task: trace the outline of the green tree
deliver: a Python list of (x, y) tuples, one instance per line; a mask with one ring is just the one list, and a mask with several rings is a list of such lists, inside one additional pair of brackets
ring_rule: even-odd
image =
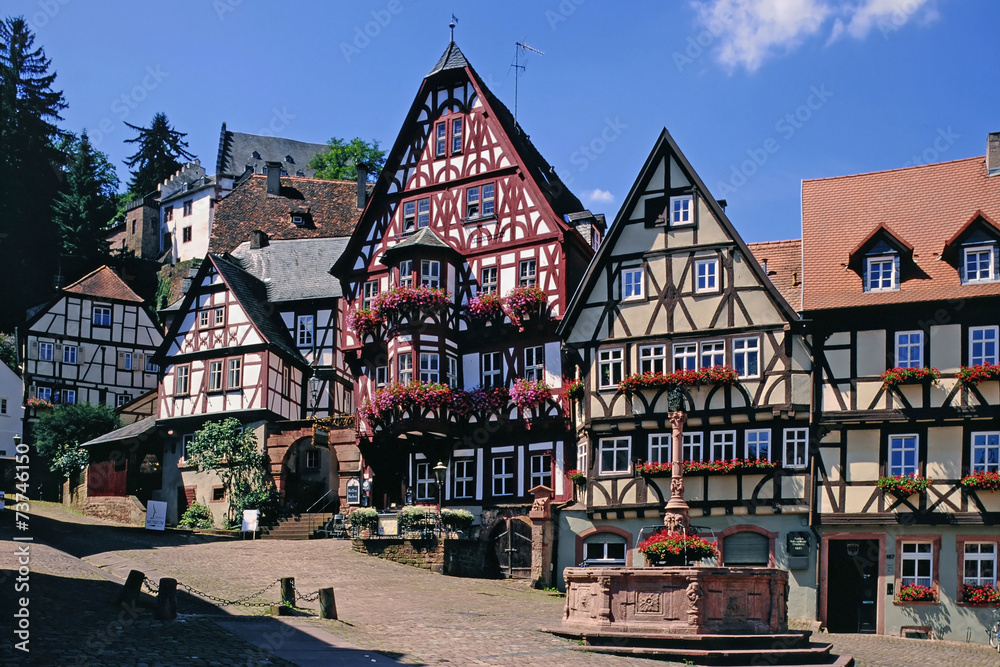
[(55, 122), (61, 119), (59, 112), (66, 107), (62, 93), (53, 89), (56, 76), (42, 48), (34, 46), (35, 38), (22, 17), (8, 18), (0, 22), (0, 261), (0, 328), (9, 329), (22, 321), (26, 308), (43, 300), (48, 296), (59, 263), (58, 232), (52, 219), (51, 203), (59, 186), (60, 173), (58, 169), (63, 160), (57, 145), (60, 134)]
[(0, 333), (0, 360), (13, 370), (20, 376), (20, 371), (18, 361), (17, 345), (15, 336), (11, 334)]
[(195, 434), (194, 441), (187, 446), (187, 460), (200, 471), (215, 471), (225, 487), (229, 505), (227, 520), (228, 527), (237, 527), (241, 525), (243, 510), (248, 509), (259, 509), (261, 522), (268, 521), (276, 515), (278, 496), (273, 480), (268, 473), (269, 458), (259, 449), (255, 434), (251, 431), (243, 429), (241, 424), (236, 418), (227, 418), (220, 421), (208, 421)]
[(43, 411), (33, 426), (34, 443), (37, 453), (44, 459), (48, 461), (50, 469), (68, 478), (86, 467), (89, 456), (88, 451), (79, 445), (94, 438), (114, 430), (121, 426), (120, 418), (110, 406), (81, 403), (58, 405), (50, 410)]
[(138, 132), (138, 136), (124, 141), (129, 144), (139, 144), (136, 152), (124, 161), (131, 171), (129, 190), (135, 197), (141, 197), (156, 190), (159, 184), (179, 170), (182, 165), (181, 159), (193, 160), (195, 156), (187, 150), (188, 144), (184, 139), (187, 135), (172, 128), (165, 114), (157, 112), (148, 128), (125, 123), (130, 128)]
[(85, 130), (80, 137), (68, 136), (64, 144), (68, 160), (63, 188), (53, 203), (53, 217), (59, 228), (62, 244), (63, 254), (77, 257), (82, 260), (87, 268), (95, 268), (106, 262), (110, 255), (109, 246), (105, 236), (109, 223), (113, 221), (117, 208), (117, 190), (119, 182), (114, 168), (105, 154), (94, 149)]
[(385, 151), (379, 150), (379, 144), (377, 140), (369, 143), (357, 137), (347, 142), (339, 138), (335, 137), (328, 141), (328, 150), (313, 157), (310, 161), (308, 166), (316, 171), (316, 178), (343, 180), (357, 180), (357, 164), (364, 164), (367, 168), (370, 181), (374, 181), (384, 165), (385, 161)]

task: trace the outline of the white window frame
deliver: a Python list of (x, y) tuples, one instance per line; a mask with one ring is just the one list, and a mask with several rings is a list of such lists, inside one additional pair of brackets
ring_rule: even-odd
[(440, 383), (440, 354), (435, 352), (420, 352), (419, 357), (419, 365), (420, 363), (419, 374), (420, 382), (425, 383)]
[(63, 345), (63, 353), (62, 362), (65, 364), (76, 365), (78, 362), (78, 347), (75, 345)]
[(446, 384), (453, 389), (458, 389), (458, 379), (459, 375), (458, 366), (458, 358), (452, 355), (446, 355), (446, 361), (447, 365), (446, 372)]
[[(771, 429), (747, 429), (744, 434), (744, 444), (745, 442), (744, 455), (745, 459), (771, 460)], [(765, 455), (761, 456), (761, 449), (764, 449)]]
[(490, 217), (495, 215), (495, 192), (496, 188), (494, 183), (487, 183), (482, 186), (481, 209), (481, 217)]
[(501, 352), (485, 352), (481, 354), (482, 370), (482, 387), (500, 387), (504, 385), (503, 376), (503, 360)]
[(116, 394), (116, 407), (121, 407), (128, 404), (132, 399), (131, 395), (127, 394)]
[(667, 357), (665, 344), (653, 344), (639, 347), (639, 368), (640, 372), (664, 373), (667, 371)]
[(551, 478), (552, 474), (551, 461), (551, 456), (539, 453), (540, 454), (532, 454), (529, 459), (529, 488), (533, 488), (540, 485), (552, 488)]
[(694, 216), (694, 200), (693, 195), (687, 195), (671, 196), (669, 199), (669, 226), (673, 227), (693, 225), (695, 223)]
[(208, 378), (208, 391), (223, 391), (224, 373), (224, 366), (222, 360), (209, 361)]
[(524, 377), (529, 380), (536, 381), (544, 380), (544, 346), (527, 346), (524, 351), (525, 370)]
[(436, 123), (434, 128), (435, 136), (435, 158), (441, 158), (446, 156), (447, 152), (447, 139), (448, 133), (446, 121), (441, 121)]
[[(969, 366), (1000, 363), (1000, 328), (993, 326), (969, 327)], [(988, 353), (986, 348), (992, 344), (992, 354)], [(980, 348), (978, 352), (976, 347)]]
[(785, 428), (783, 435), (783, 466), (787, 468), (806, 468), (808, 463), (808, 452), (809, 428)]
[(475, 489), (475, 460), (470, 458), (455, 459), (453, 478), (454, 483), (453, 488), (453, 497), (456, 499), (470, 499), (474, 497)]
[(412, 200), (403, 203), (403, 231), (406, 232), (414, 231), (416, 223), (416, 200)]
[(60, 399), (60, 403), (68, 405), (72, 405), (76, 403), (76, 397), (77, 393), (75, 389), (64, 389), (59, 392)]
[(695, 259), (694, 282), (694, 293), (699, 294), (716, 293), (720, 291), (719, 261), (718, 257), (713, 257), (709, 258)]
[[(112, 310), (111, 306), (94, 306), (92, 313), (92, 324), (95, 326), (110, 327), (112, 323)], [(100, 314), (103, 317), (99, 317)]]
[(711, 432), (711, 441), (710, 460), (714, 461), (719, 460), (731, 460), (736, 458), (736, 430), (730, 430), (728, 431), (715, 431)]
[(599, 389), (617, 389), (619, 384), (624, 377), (624, 348), (599, 349), (598, 355)]
[(502, 455), (500, 456), (494, 456), (491, 463), (492, 477), (492, 495), (496, 497), (514, 496), (514, 474), (515, 460), (512, 455)]
[[(920, 466), (919, 455), (919, 436), (915, 434), (891, 434), (888, 439), (887, 462), (887, 471), (889, 476), (905, 475), (917, 475)], [(913, 462), (911, 466), (906, 463), (906, 455), (909, 451), (913, 453)], [(899, 453), (899, 464), (894, 463), (894, 456)]]
[(366, 309), (370, 309), (372, 304), (372, 300), (379, 294), (379, 284), (377, 280), (373, 280), (371, 281), (366, 281), (363, 286), (362, 308)]
[(226, 390), (241, 389), (243, 376), (242, 357), (227, 358), (226, 370), (227, 368), (226, 379)]
[[(613, 566), (625, 566), (628, 543), (625, 537), (614, 533), (598, 533), (591, 535), (584, 539), (583, 546), (583, 552), (584, 562), (590, 565)], [(612, 554), (612, 545), (616, 553), (620, 550), (620, 557)]]
[(578, 471), (586, 475), (588, 471), (589, 455), (589, 443), (586, 439), (577, 443), (577, 461)]
[(314, 326), (315, 320), (313, 315), (301, 315), (297, 316), (296, 331), (297, 348), (312, 348), (314, 341)]
[(36, 389), (36, 397), (41, 400), (52, 403), (52, 396), (53, 392), (51, 387), (39, 386)]
[[(898, 278), (898, 255), (881, 255), (865, 258), (865, 273), (864, 284), (866, 292), (882, 292), (895, 291), (899, 289)], [(889, 284), (885, 286), (885, 264), (889, 264)], [(876, 275), (876, 265), (879, 269)], [(875, 280), (878, 275), (877, 285)]]
[(430, 210), (430, 198), (423, 198), (418, 200), (417, 199), (416, 214), (416, 228), (419, 229), (429, 226)]
[[(979, 245), (963, 248), (962, 265), (962, 284), (981, 284), (995, 282), (996, 271), (995, 260), (996, 251), (994, 245)], [(969, 260), (971, 255), (979, 255), (984, 253), (988, 256), (987, 264), (985, 269), (986, 273), (985, 277), (981, 276), (982, 271), (981, 262), (976, 262), (976, 278), (970, 278), (969, 273)]]
[(698, 347), (697, 343), (685, 343), (681, 344), (675, 344), (672, 351), (673, 355), (673, 371), (688, 370), (698, 370)]
[(647, 461), (650, 463), (659, 463), (664, 464), (672, 462), (672, 433), (649, 434)]
[[(734, 338), (732, 342), (733, 368), (737, 371), (738, 378), (756, 378), (761, 376), (761, 340), (759, 336)], [(755, 372), (749, 372), (751, 365), (756, 366)]]
[[(963, 562), (962, 581), (964, 585), (977, 586), (991, 585), (995, 587), (997, 582), (997, 542), (984, 542), (966, 541), (963, 546)], [(969, 576), (968, 568), (969, 563), (975, 563), (976, 576)], [(987, 562), (992, 575), (983, 576), (984, 566)], [(975, 550), (970, 551), (970, 547), (974, 546)], [(984, 547), (988, 547), (988, 551), (984, 551)]]
[(383, 365), (375, 367), (375, 382), (377, 387), (384, 387), (388, 380), (388, 366)]
[(54, 361), (54, 351), (55, 347), (53, 343), (49, 342), (39, 342), (38, 347), (38, 361), (47, 361), (49, 362)]
[(682, 458), (686, 461), (694, 461), (699, 462), (703, 461), (704, 443), (704, 434), (701, 432), (684, 432), (682, 444)]
[[(716, 340), (714, 341), (705, 341), (700, 343), (699, 356), (699, 364), (701, 368), (709, 368), (717, 366), (721, 366), (725, 364), (725, 340)], [(706, 362), (707, 357), (711, 363)]]
[[(895, 366), (905, 368), (922, 368), (925, 366), (924, 359), (924, 340), (923, 331), (918, 330), (896, 332), (895, 337)], [(901, 360), (901, 350), (907, 350), (909, 354), (905, 364)], [(912, 352), (917, 351), (917, 356), (916, 363), (913, 362)], [(912, 340), (916, 336), (916, 341)]]
[(971, 473), (986, 472), (1000, 472), (1000, 431), (985, 431), (970, 433), (971, 444), (970, 451), (971, 458), (970, 469)]
[(415, 500), (425, 502), (434, 500), (434, 495), (433, 491), (436, 481), (429, 461), (422, 461), (415, 464)]
[(462, 152), (463, 144), (462, 140), (463, 138), (464, 118), (460, 116), (451, 119), (451, 154), (454, 155)]
[(465, 219), (470, 220), (475, 219), (480, 217), (480, 186), (471, 186), (466, 189), (466, 214)]
[(159, 373), (159, 365), (154, 362), (152, 355), (147, 355), (145, 359), (145, 371), (152, 373)]
[[(915, 541), (907, 542), (903, 541), (901, 545), (901, 557), (900, 577), (901, 585), (907, 585), (916, 584), (933, 588), (934, 580), (933, 560), (934, 556), (934, 544), (930, 542)], [(922, 566), (926, 566), (927, 574), (922, 576), (921, 572)], [(907, 570), (912, 566), (912, 574), (907, 574)]]
[(518, 283), (520, 287), (530, 287), (537, 286), (537, 260), (532, 258), (519, 261), (518, 269)]
[(123, 361), (121, 370), (130, 371), (134, 370), (134, 360), (132, 352), (122, 352), (122, 361)]
[(479, 293), (484, 294), (494, 294), (498, 292), (498, 268), (496, 265), (481, 268), (480, 274), (481, 278), (479, 288)]
[[(598, 461), (600, 475), (622, 475), (631, 474), (631, 437), (624, 436), (602, 438), (599, 440)], [(607, 455), (610, 455), (610, 466), (605, 466)], [(619, 456), (623, 452), (625, 456), (624, 461), (620, 460)]]
[(180, 364), (175, 369), (175, 396), (185, 396), (190, 395), (191, 368), (189, 364)]
[(398, 375), (398, 382), (405, 384), (411, 382), (413, 378), (413, 352), (405, 352), (398, 355), (397, 363)]
[(406, 259), (408, 260), (400, 260), (398, 267), (398, 285), (401, 287), (411, 287), (413, 282), (412, 267), (412, 260)]
[(0, 398), (0, 414), (4, 414), (5, 415), (7, 414), (7, 410), (8, 402), (6, 398)]
[(428, 287), (434, 289), (440, 288), (441, 280), (441, 265), (440, 261), (434, 260), (421, 260), (421, 286)]
[(215, 327), (224, 326), (225, 322), (225, 314), (226, 310), (224, 306), (219, 306), (214, 308), (214, 319), (213, 326)]
[(642, 300), (645, 298), (644, 279), (645, 273), (642, 266), (622, 268), (621, 277), (621, 301)]

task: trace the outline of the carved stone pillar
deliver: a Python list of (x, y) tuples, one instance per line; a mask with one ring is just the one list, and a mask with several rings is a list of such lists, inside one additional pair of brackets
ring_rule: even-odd
[(554, 583), (552, 574), (554, 525), (551, 510), (551, 503), (553, 492), (549, 487), (540, 485), (530, 489), (535, 498), (528, 516), (532, 524), (531, 582), (534, 587), (539, 588), (551, 587)]
[(665, 509), (664, 524), (670, 532), (689, 531), (689, 507), (684, 498), (683, 455), (683, 433), (687, 415), (681, 410), (674, 410), (668, 414), (672, 427), (672, 452), (671, 495)]

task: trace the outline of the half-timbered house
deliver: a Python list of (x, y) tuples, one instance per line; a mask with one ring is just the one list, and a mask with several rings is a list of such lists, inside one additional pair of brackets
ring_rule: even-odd
[[(559, 327), (584, 386), (575, 405), (576, 467), (581, 476), (574, 503), (560, 511), (558, 569), (577, 565), (640, 565), (643, 557), (634, 549), (638, 540), (663, 526), (664, 506), (671, 493), (670, 462), (673, 436), (667, 408), (671, 390), (681, 388), (683, 401), (668, 409), (686, 412), (682, 443), (691, 524), (719, 545), (723, 565), (786, 567), (793, 571), (790, 614), (812, 617), (814, 562), (802, 553), (800, 537), (808, 518), (810, 354), (797, 314), (774, 285), (670, 134), (664, 129), (650, 153)], [(789, 538), (797, 547), (788, 553)]]
[[(509, 517), (526, 514), (533, 486), (552, 487), (557, 498), (567, 498), (571, 490), (564, 473), (567, 459), (562, 355), (555, 328), (604, 230), (603, 217), (590, 214), (563, 184), (501, 102), (490, 91), (453, 41), (421, 84), (356, 231), (333, 271), (342, 281), (351, 314), (362, 326), (344, 328), (344, 350), (357, 376), (356, 398), (364, 416), (360, 424), (360, 442), (373, 504), (382, 509), (410, 502), (462, 506), (483, 517), (484, 533), (520, 531), (526, 525)], [(529, 389), (518, 408), (505, 395), (516, 386)], [(433, 470), (439, 462), (447, 468), (440, 498)]]
[[(812, 321), (815, 346), (814, 407), (819, 436), (813, 521), (822, 537), (820, 546), (819, 617), (832, 631), (924, 634), (965, 641), (969, 630), (976, 636), (995, 606), (1000, 510), (997, 476), (1000, 466), (998, 326), (1000, 322), (1000, 133), (990, 135), (988, 157), (803, 182), (803, 316)], [(992, 590), (993, 605), (975, 605), (977, 591)]]

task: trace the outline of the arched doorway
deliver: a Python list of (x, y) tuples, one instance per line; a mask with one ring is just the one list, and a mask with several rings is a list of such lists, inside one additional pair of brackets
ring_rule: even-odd
[(504, 578), (528, 579), (531, 575), (532, 541), (532, 526), (522, 517), (507, 517), (498, 521), (490, 532), (490, 561), (497, 563), (499, 570), (499, 575)]
[(329, 512), (336, 511), (335, 505), (337, 501), (335, 494), (326, 495), (329, 488), (330, 452), (325, 448), (315, 446), (311, 437), (306, 437), (298, 440), (289, 447), (282, 462), (282, 474), (284, 481), (284, 505), (286, 510), (293, 512), (303, 512), (308, 510)]

